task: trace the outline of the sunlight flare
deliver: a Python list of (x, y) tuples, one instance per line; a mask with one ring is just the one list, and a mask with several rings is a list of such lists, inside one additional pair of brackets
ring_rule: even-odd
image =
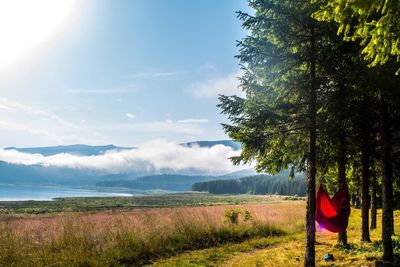
[(0, 33), (1, 37), (0, 48), (0, 72), (8, 69), (16, 65), (38, 49), (44, 43), (54, 37), (56, 33), (61, 31), (68, 23), (77, 0), (64, 0), (60, 1), (48, 0), (37, 0), (33, 1), (25, 0), (14, 0), (12, 1), (0, 1)]

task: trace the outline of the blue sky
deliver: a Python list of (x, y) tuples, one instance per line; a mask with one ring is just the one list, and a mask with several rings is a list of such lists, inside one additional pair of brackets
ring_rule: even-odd
[[(238, 61), (233, 57), (238, 53), (235, 41), (244, 37), (245, 33), (234, 11), (248, 9), (245, 0), (204, 0), (198, 1), (176, 0), (88, 0), (75, 2), (62, 29), (33, 47), (18, 63), (0, 70), (0, 146), (37, 146), (79, 143), (136, 146), (155, 139), (165, 139), (175, 142), (227, 139), (219, 124), (225, 120), (216, 107), (218, 94), (240, 94), (236, 77), (240, 75)], [(45, 23), (52, 24), (51, 18)]]

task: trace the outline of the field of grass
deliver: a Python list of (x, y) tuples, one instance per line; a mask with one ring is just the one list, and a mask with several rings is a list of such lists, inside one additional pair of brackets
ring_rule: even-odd
[[(302, 266), (304, 249), (304, 226), (305, 204), (302, 200), (288, 200), (275, 196), (218, 196), (203, 194), (172, 194), (174, 195), (136, 197), (132, 198), (98, 198), (68, 199), (51, 202), (25, 202), (2, 203), (3, 211), (0, 215), (0, 266), (140, 266), (145, 265), (168, 266)], [(335, 246), (338, 235), (324, 231), (318, 231), (316, 248), (317, 252), (317, 266), (375, 266), (375, 261), (380, 259), (382, 250), (380, 242), (381, 228), (371, 231), (372, 243), (360, 243), (360, 210), (353, 209), (348, 230), (349, 247), (345, 249)], [(321, 257), (326, 253), (332, 253), (336, 259), (332, 262), (324, 262)], [(395, 211), (396, 230), (400, 225), (400, 212)], [(396, 251), (400, 251), (400, 240), (395, 236), (394, 241)], [(107, 210), (99, 210), (101, 203), (105, 203)], [(38, 210), (46, 214), (35, 214)]]
[[(288, 235), (264, 239), (262, 238), (254, 239), (250, 241), (235, 245), (227, 245), (220, 247), (194, 251), (190, 252), (158, 262), (156, 266), (247, 266), (263, 266), (267, 267), (272, 266), (303, 266), (305, 238), (304, 229)], [(360, 241), (361, 237), (361, 215), (358, 209), (353, 208), (348, 229), (348, 240), (350, 244), (348, 248), (343, 248), (336, 246), (337, 238), (337, 234), (329, 232), (325, 230), (318, 230), (317, 234), (316, 255), (316, 266), (375, 266), (376, 261), (379, 261), (382, 254), (382, 247), (379, 241), (381, 238), (381, 229), (378, 223), (378, 229), (371, 231), (371, 243), (365, 243)], [(400, 246), (400, 240), (396, 235), (393, 239), (396, 257), (399, 260)], [(400, 227), (400, 212), (395, 210), (395, 228)], [(326, 262), (322, 258), (326, 253), (330, 253), (334, 255), (335, 260)], [(378, 217), (378, 221), (381, 219), (379, 210)]]
[[(3, 214), (0, 218), (0, 263), (5, 266), (125, 266), (149, 264), (155, 261), (170, 257), (187, 251), (198, 250), (211, 247), (219, 247), (225, 244), (237, 244), (253, 239), (281, 236), (297, 231), (303, 227), (303, 223), (299, 219), (303, 210), (304, 202), (291, 202), (290, 207), (284, 202), (270, 202), (265, 203), (167, 208), (141, 208), (123, 211), (79, 212), (55, 213), (43, 215), (31, 214), (26, 215), (16, 214)], [(231, 223), (225, 215), (227, 211), (240, 210), (251, 215), (246, 222), (241, 214), (237, 223)]]
[(250, 203), (268, 203), (272, 201), (280, 201), (281, 197), (273, 195), (260, 196), (252, 195), (215, 195), (203, 193), (178, 193), (176, 194), (143, 195), (128, 197), (88, 197), (62, 198), (51, 201), (14, 201), (0, 202), (0, 214), (44, 214), (57, 212), (76, 211), (90, 211), (113, 210), (128, 210), (134, 208), (178, 207), (191, 206), (202, 206), (225, 205), (243, 204)]

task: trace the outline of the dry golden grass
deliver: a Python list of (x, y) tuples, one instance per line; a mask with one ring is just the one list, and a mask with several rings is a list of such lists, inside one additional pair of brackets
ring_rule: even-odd
[(254, 219), (260, 222), (266, 222), (275, 225), (279, 225), (287, 229), (297, 228), (302, 226), (303, 222), (299, 222), (298, 218), (303, 216), (304, 208), (304, 202), (287, 202), (264, 204), (227, 205), (204, 207), (164, 208), (136, 209), (125, 212), (98, 212), (89, 214), (85, 213), (68, 213), (49, 216), (33, 215), (21, 217), (7, 216), (0, 217), (0, 225), (1, 229), (6, 229), (13, 232), (16, 236), (33, 236), (43, 242), (48, 241), (63, 235), (65, 231), (69, 231), (72, 226), (75, 230), (82, 229), (86, 226), (90, 226), (92, 234), (100, 235), (105, 232), (109, 233), (113, 233), (122, 229), (136, 230), (141, 233), (157, 230), (165, 230), (174, 226), (174, 222), (179, 218), (189, 222), (204, 223), (204, 222), (215, 225), (222, 225), (224, 213), (228, 209), (241, 209), (250, 211)]
[[(7, 216), (0, 217), (0, 266), (45, 266), (49, 265), (60, 266), (98, 266), (139, 265), (158, 260), (161, 266), (202, 266), (206, 265), (231, 266), (302, 266), (304, 249), (304, 221), (305, 203), (301, 201), (285, 201), (263, 204), (254, 204), (196, 207), (138, 209), (123, 212), (116, 211), (89, 213), (62, 213), (50, 215)], [(326, 231), (318, 231), (316, 249), (317, 266), (374, 266), (374, 262), (380, 258), (381, 252), (377, 243), (380, 239), (381, 229), (378, 223), (378, 229), (370, 232), (373, 243), (368, 244), (360, 242), (360, 210), (353, 209), (348, 229), (348, 236), (351, 247), (346, 250), (335, 247), (337, 235)], [(238, 225), (224, 223), (225, 212), (230, 209), (248, 210), (253, 216), (251, 221), (245, 222), (241, 219)], [(324, 262), (321, 257), (328, 252), (334, 254), (335, 262)], [(395, 212), (395, 227), (400, 227), (400, 212)], [(285, 230), (289, 235), (279, 236), (281, 229)], [(380, 211), (378, 211), (378, 222), (380, 219)], [(253, 240), (241, 243), (249, 239)]]
[[(46, 216), (28, 216), (24, 217), (6, 216), (0, 217), (0, 262), (5, 265), (24, 266), (44, 266), (54, 264), (58, 266), (101, 266), (125, 264), (138, 264), (155, 259), (169, 256), (187, 250), (203, 248), (222, 244), (228, 242), (240, 242), (249, 238), (275, 235), (281, 233), (283, 229), (290, 232), (300, 229), (303, 225), (302, 220), (304, 209), (304, 202), (297, 201), (279, 203), (180, 208), (135, 209), (128, 212), (69, 213)], [(223, 222), (225, 211), (232, 208), (237, 209), (248, 210), (254, 217), (248, 222), (241, 221), (237, 226)]]

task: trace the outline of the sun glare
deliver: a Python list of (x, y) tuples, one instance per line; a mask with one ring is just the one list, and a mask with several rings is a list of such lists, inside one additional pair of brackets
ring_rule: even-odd
[(57, 32), (60, 32), (67, 24), (72, 14), (76, 0), (8, 0), (2, 0), (0, 3), (0, 34), (1, 38), (0, 45), (0, 73), (15, 66), (25, 59), (31, 54), (39, 49), (41, 45), (53, 38)]

